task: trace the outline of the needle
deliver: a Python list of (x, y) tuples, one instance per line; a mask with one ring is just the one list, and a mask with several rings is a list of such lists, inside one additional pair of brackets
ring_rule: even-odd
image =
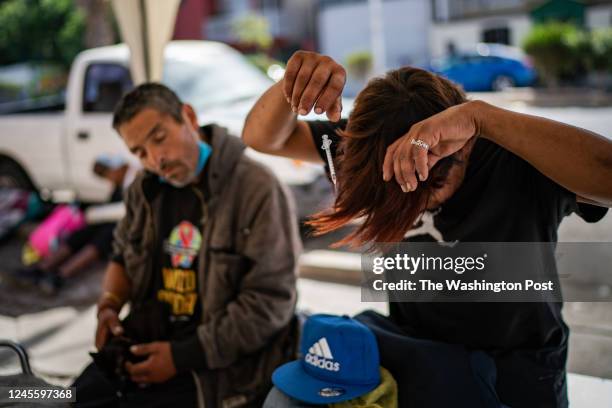
[(331, 151), (331, 146), (332, 142), (329, 138), (327, 134), (324, 134), (322, 137), (323, 140), (322, 149), (325, 150), (331, 178), (334, 185), (335, 188), (336, 186), (336, 175), (333, 163)]

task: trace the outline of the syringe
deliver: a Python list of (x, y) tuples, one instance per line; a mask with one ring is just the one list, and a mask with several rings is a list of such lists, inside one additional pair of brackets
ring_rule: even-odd
[(325, 150), (329, 169), (331, 178), (334, 185), (335, 188), (336, 186), (336, 176), (335, 169), (333, 163), (331, 151), (331, 147), (332, 141), (328, 136), (329, 135), (325, 134), (322, 137), (323, 141), (322, 145), (322, 149)]

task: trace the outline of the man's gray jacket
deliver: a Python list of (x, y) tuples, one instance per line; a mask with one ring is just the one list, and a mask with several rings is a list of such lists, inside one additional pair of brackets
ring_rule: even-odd
[[(246, 157), (242, 140), (227, 134), (224, 128), (212, 126), (212, 153), (205, 172), (206, 194), (202, 196), (202, 245), (199, 257), (198, 284), (202, 316), (197, 335), (205, 356), (205, 369), (194, 374), (199, 393), (200, 406), (225, 408), (260, 405), (271, 385), (271, 373), (277, 366), (294, 358), (298, 334), (294, 319), (298, 258), (301, 247), (293, 203), (286, 189), (268, 169)], [(141, 172), (130, 187), (126, 199), (126, 214), (115, 230), (114, 250), (121, 258), (131, 285), (131, 303), (137, 305), (146, 301), (148, 284), (152, 281), (152, 252), (158, 239), (156, 232), (159, 215), (159, 178), (151, 173)]]

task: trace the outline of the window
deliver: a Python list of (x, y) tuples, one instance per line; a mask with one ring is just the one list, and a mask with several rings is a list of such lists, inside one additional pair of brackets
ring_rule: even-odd
[(87, 69), (84, 82), (83, 105), (83, 112), (104, 112), (108, 113), (113, 112), (114, 108), (124, 93), (128, 92), (133, 86), (129, 70), (123, 65), (108, 63), (92, 63)]
[(482, 41), (486, 43), (495, 43), (509, 45), (510, 43), (510, 30), (506, 26), (502, 28), (495, 28), (484, 30), (482, 36)]

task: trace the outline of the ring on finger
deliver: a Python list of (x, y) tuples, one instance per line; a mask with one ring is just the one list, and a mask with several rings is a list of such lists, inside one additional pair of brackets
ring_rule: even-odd
[(429, 150), (429, 145), (425, 142), (423, 140), (417, 139), (412, 139), (411, 142), (412, 145), (415, 145), (426, 150)]

